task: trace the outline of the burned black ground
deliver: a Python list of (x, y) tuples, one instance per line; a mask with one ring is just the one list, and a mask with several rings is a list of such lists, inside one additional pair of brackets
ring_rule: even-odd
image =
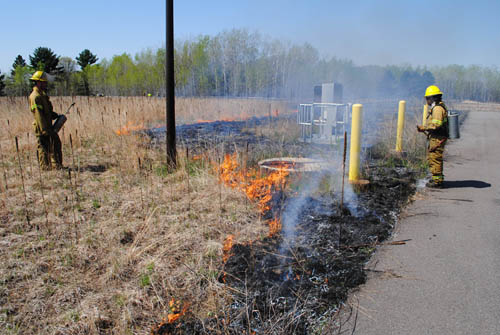
[[(332, 145), (313, 145), (300, 140), (294, 135), (296, 124), (296, 114), (279, 116), (279, 118), (271, 118), (266, 117), (258, 118), (254, 117), (243, 121), (219, 121), (180, 125), (176, 127), (178, 150), (189, 153), (189, 157), (210, 155), (209, 159), (214, 161), (223, 160), (225, 154), (237, 152), (246, 156), (247, 166), (255, 166), (260, 160), (277, 157), (305, 157), (320, 156), (332, 150)], [(161, 128), (153, 128), (136, 132), (144, 137), (144, 142), (147, 146), (164, 148), (165, 142), (165, 127)], [(267, 136), (275, 132), (275, 137)]]
[(168, 332), (182, 334), (216, 334), (224, 331), (233, 334), (309, 334), (322, 333), (327, 330), (332, 333), (339, 332), (341, 328), (338, 313), (350, 290), (364, 283), (366, 279), (365, 265), (378, 244), (390, 236), (400, 210), (415, 191), (415, 174), (403, 167), (388, 168), (376, 163), (371, 166), (372, 175), (370, 186), (358, 194), (357, 203), (349, 209), (339, 210), (337, 199), (333, 196), (309, 197), (301, 210), (294, 241), (286, 243), (280, 235), (249, 244), (235, 244), (231, 251), (232, 255), (225, 264), (224, 275), (219, 278), (235, 292), (233, 302), (222, 316), (226, 323), (218, 322), (214, 319), (184, 323), (178, 328), (171, 327)]
[[(365, 189), (359, 190), (343, 209), (339, 208), (339, 191), (308, 196), (302, 203), (292, 239), (285, 240), (283, 236), (277, 235), (247, 244), (235, 244), (219, 278), (221, 284), (226, 285), (233, 295), (231, 304), (221, 308), (221, 315), (203, 320), (186, 319), (174, 324), (166, 324), (156, 333), (165, 334), (299, 334), (341, 333), (341, 322), (338, 317), (350, 290), (366, 282), (366, 264), (378, 244), (390, 237), (400, 211), (415, 191), (416, 174), (396, 159), (389, 168), (386, 161), (372, 153), (365, 156), (373, 158), (368, 168), (370, 183)], [(269, 139), (256, 139), (252, 133), (234, 131), (231, 135), (241, 139), (239, 146), (249, 141), (262, 147)], [(278, 206), (281, 210), (294, 199), (291, 195), (283, 202), (283, 194), (277, 191), (274, 211)], [(307, 152), (307, 146), (293, 143), (297, 151)], [(200, 136), (193, 135), (199, 140), (190, 141), (192, 145), (203, 144)], [(198, 134), (200, 130), (198, 125), (195, 129)]]
[[(235, 311), (233, 325), (234, 333), (249, 328), (258, 333), (264, 333), (273, 328), (289, 334), (307, 334), (319, 331), (326, 323), (334, 318), (340, 303), (346, 299), (349, 290), (364, 283), (366, 279), (365, 265), (377, 244), (389, 237), (396, 220), (398, 211), (414, 191), (414, 175), (402, 167), (396, 170), (373, 166), (374, 174), (369, 188), (358, 195), (357, 204), (350, 210), (339, 210), (337, 199), (329, 197), (309, 198), (301, 210), (295, 238), (289, 245), (279, 238), (265, 240), (253, 245), (238, 245), (233, 248), (234, 256), (228, 259), (225, 269), (227, 275), (226, 283), (246, 292), (234, 306), (241, 316), (239, 320)], [(251, 315), (245, 309), (252, 310)]]

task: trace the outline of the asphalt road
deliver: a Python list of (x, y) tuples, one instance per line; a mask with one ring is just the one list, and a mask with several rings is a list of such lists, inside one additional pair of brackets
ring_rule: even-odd
[(445, 164), (446, 188), (441, 190), (424, 190), (402, 215), (400, 223), (396, 229), (394, 240), (413, 239), (405, 245), (381, 247), (369, 266), (375, 270), (370, 272), (370, 280), (358, 291), (353, 293), (351, 303), (359, 306), (355, 334), (441, 334), (500, 334), (500, 113), (489, 112), (471, 112), (468, 119), (461, 129), (461, 139), (448, 143)]

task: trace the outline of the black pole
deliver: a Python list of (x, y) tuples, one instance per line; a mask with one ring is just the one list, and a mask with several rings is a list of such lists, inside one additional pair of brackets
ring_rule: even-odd
[(175, 95), (174, 72), (174, 41), (173, 0), (166, 0), (166, 141), (167, 163), (170, 167), (175, 168), (177, 155), (176, 150), (176, 139), (175, 116)]

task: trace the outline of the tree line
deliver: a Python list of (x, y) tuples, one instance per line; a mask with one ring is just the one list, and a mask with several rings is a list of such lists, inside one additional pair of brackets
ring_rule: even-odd
[[(313, 96), (313, 86), (321, 83), (334, 81), (343, 84), (345, 99), (374, 98), (394, 98), (421, 97), (427, 85), (436, 84), (446, 93), (446, 98), (485, 101), (500, 101), (500, 71), (494, 67), (469, 66), (453, 65), (427, 68), (408, 65), (374, 66), (357, 66), (350, 60), (333, 57), (321, 57), (317, 49), (307, 43), (300, 45), (285, 42), (241, 29), (235, 29), (212, 36), (201, 36), (186, 40), (177, 40), (175, 46), (175, 71), (176, 95), (183, 96), (260, 97), (294, 100), (309, 99)], [(0, 94), (15, 95), (28, 95), (30, 90), (29, 76), (34, 70), (42, 69), (54, 76), (55, 80), (51, 85), (52, 95), (145, 95), (163, 96), (165, 89), (165, 48), (148, 49), (133, 55), (125, 53), (97, 62), (99, 58), (87, 49), (81, 52), (75, 59), (57, 56), (50, 48), (38, 47), (29, 58), (29, 66), (21, 55), (15, 59), (10, 75), (0, 74)]]
[[(83, 50), (74, 60), (69, 57), (61, 57), (56, 55), (50, 48), (44, 47), (39, 47), (34, 50), (33, 54), (29, 56), (29, 65), (20, 54), (16, 57), (13, 63), (10, 76), (6, 77), (5, 74), (0, 74), (0, 95), (19, 96), (24, 96), (30, 94), (33, 85), (29, 79), (34, 72), (38, 70), (43, 70), (49, 74), (49, 89), (53, 90), (55, 95), (91, 95), (88, 78), (88, 71), (98, 60), (97, 56), (93, 54), (87, 49)], [(80, 68), (80, 71), (77, 70), (77, 64)]]

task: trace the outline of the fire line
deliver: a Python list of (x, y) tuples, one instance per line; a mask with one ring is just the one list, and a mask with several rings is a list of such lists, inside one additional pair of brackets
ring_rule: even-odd
[[(271, 210), (273, 197), (273, 193), (284, 189), (289, 172), (284, 170), (286, 166), (281, 169), (276, 170), (264, 176), (258, 169), (243, 170), (238, 162), (236, 153), (232, 155), (226, 154), (225, 158), (220, 167), (220, 181), (232, 188), (238, 189), (244, 192), (250, 200), (256, 202), (260, 213), (264, 214)], [(281, 231), (281, 221), (277, 214), (273, 218), (267, 221), (269, 228), (269, 235), (270, 237)]]

